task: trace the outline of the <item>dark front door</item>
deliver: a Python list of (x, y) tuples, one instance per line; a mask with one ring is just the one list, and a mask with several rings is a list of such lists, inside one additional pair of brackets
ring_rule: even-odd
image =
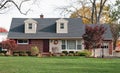
[(43, 40), (43, 52), (49, 52), (49, 40)]

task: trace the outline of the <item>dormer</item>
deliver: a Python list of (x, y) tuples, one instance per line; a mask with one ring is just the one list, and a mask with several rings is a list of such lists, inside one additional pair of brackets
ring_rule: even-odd
[(37, 27), (37, 21), (36, 21), (31, 18), (28, 19), (23, 22), (25, 23), (24, 26), (25, 27), (24, 30), (25, 33), (36, 33)]
[(68, 20), (66, 20), (62, 18), (60, 20), (59, 18), (56, 22), (56, 33), (68, 33)]

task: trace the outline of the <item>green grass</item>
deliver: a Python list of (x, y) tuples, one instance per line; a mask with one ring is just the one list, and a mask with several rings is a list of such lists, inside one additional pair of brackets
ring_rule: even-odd
[(49, 57), (45, 58), (29, 57), (0, 57), (0, 73), (120, 73), (120, 59), (104, 59), (92, 58), (76, 57)]

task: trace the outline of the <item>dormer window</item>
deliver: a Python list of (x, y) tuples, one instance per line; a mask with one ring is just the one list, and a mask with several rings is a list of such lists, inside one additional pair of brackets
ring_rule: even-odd
[(32, 23), (29, 23), (29, 27), (27, 28), (32, 29)]
[(62, 18), (57, 20), (56, 21), (56, 33), (68, 33), (68, 20)]
[(60, 29), (64, 29), (64, 23), (61, 23), (60, 25)]
[(37, 29), (37, 21), (32, 19), (32, 18), (28, 19), (24, 21), (25, 25), (24, 23), (25, 30), (24, 28), (25, 33), (36, 33)]

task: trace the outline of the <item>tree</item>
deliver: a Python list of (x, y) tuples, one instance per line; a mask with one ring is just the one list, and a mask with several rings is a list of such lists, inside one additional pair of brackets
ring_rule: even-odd
[(120, 20), (120, 0), (116, 0), (115, 4), (114, 4), (110, 6), (111, 8), (110, 14), (111, 20), (111, 22), (116, 22), (119, 18)]
[(11, 51), (14, 49), (16, 49), (17, 45), (15, 41), (13, 40), (4, 40), (6, 41), (2, 41), (2, 47), (5, 49), (7, 49), (9, 54), (11, 54)]
[(94, 52), (94, 58), (95, 56), (95, 48), (101, 47), (99, 46), (102, 44), (103, 40), (103, 34), (105, 33), (106, 29), (103, 25), (99, 25), (98, 27), (98, 25), (92, 26), (86, 25), (85, 31), (86, 29), (85, 34), (82, 35), (84, 36), (82, 36), (84, 40), (85, 47), (89, 50), (92, 50), (93, 48)]
[(119, 38), (120, 34), (119, 31), (120, 33), (120, 25), (119, 24), (115, 24), (114, 23), (110, 24), (111, 31), (113, 39), (113, 50), (115, 50), (118, 38)]
[(118, 19), (120, 19), (120, 0), (116, 0), (115, 4), (114, 4), (110, 6), (111, 8), (110, 16), (111, 20), (110, 25), (111, 30), (113, 39), (113, 49), (115, 50), (118, 38), (119, 38), (120, 34), (119, 31), (120, 33), (120, 24), (117, 23)]
[(20, 13), (25, 15), (31, 10), (29, 9), (24, 12), (23, 13), (22, 8), (23, 4), (30, 2), (30, 1), (34, 4), (37, 0), (0, 0), (0, 14), (5, 13), (7, 9), (8, 10), (11, 9), (9, 8), (13, 6), (17, 8)]
[(81, 17), (84, 24), (91, 24), (90, 18), (91, 14), (91, 11), (89, 7), (83, 7), (78, 10), (74, 12), (70, 15), (70, 18), (77, 18)]
[[(105, 5), (105, 2), (106, 4), (107, 0), (78, 0), (79, 4), (79, 7), (78, 6), (76, 7), (72, 4), (71, 6), (67, 6), (62, 8), (62, 7), (58, 9), (62, 9), (62, 13), (66, 13), (64, 14), (69, 13), (75, 12), (72, 10), (74, 9), (76, 11), (80, 10), (78, 8), (80, 8), (82, 4), (83, 9), (85, 8), (83, 7), (88, 7), (89, 5), (91, 13), (90, 15), (90, 22), (93, 24), (99, 24), (100, 22), (101, 15), (103, 11), (103, 9)], [(79, 17), (84, 18), (85, 18), (89, 19), (89, 18), (85, 16), (79, 15)], [(97, 8), (97, 4), (99, 1), (99, 8)]]
[[(84, 6), (82, 7), (78, 10), (72, 13), (70, 17), (71, 18), (77, 18), (81, 17), (84, 24), (91, 24), (91, 7), (85, 6), (87, 7)], [(100, 22), (101, 24), (106, 23), (108, 23), (110, 19), (109, 14), (109, 6), (106, 6), (106, 4), (103, 8), (103, 10), (101, 14)], [(97, 6), (97, 13), (99, 11), (100, 5), (98, 2), (96, 6)], [(96, 17), (95, 17), (94, 18), (94, 24), (96, 21)], [(94, 13), (94, 17), (95, 15)]]

